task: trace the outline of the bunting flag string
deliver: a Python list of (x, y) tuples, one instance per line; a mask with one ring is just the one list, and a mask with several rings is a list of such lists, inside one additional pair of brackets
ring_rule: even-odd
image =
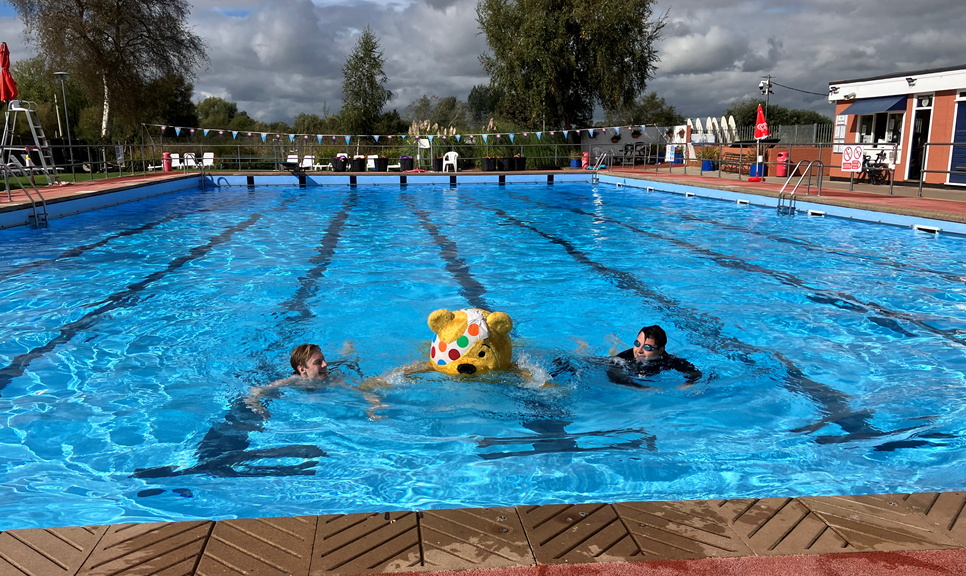
[[(534, 133), (538, 141), (542, 141), (542, 136), (546, 133), (553, 137), (557, 136), (557, 131), (552, 130), (547, 132), (542, 131), (513, 133), (507, 133), (435, 135), (429, 134), (417, 137), (428, 139), (431, 143), (438, 137), (444, 142), (449, 142), (449, 138), (455, 138), (456, 142), (461, 142), (465, 136), (468, 143), (475, 143), (475, 136), (481, 136), (484, 143), (488, 142), (489, 137), (495, 137), (497, 142), (502, 142), (504, 136), (508, 137), (510, 143), (515, 143), (517, 136), (521, 136), (525, 140), (529, 140)], [(616, 137), (620, 137), (622, 127), (636, 137), (646, 130), (646, 125), (629, 125), (624, 127), (619, 126), (598, 128), (569, 129), (560, 131), (564, 138), (568, 138), (571, 131), (581, 135), (585, 132), (592, 138), (596, 137), (596, 132), (600, 131), (606, 134), (608, 130), (613, 130)], [(182, 130), (186, 130), (189, 136), (194, 136), (197, 131), (201, 131), (204, 136), (209, 136), (211, 132), (216, 132), (218, 136), (224, 137), (230, 131), (233, 140), (237, 139), (239, 131), (231, 130), (160, 125), (146, 125), (159, 127), (162, 137), (169, 127), (174, 128), (176, 136), (180, 137)], [(314, 136), (320, 145), (327, 138), (331, 137), (333, 142), (337, 141), (338, 135), (315, 134), (315, 135), (306, 134), (288, 133), (289, 143), (294, 143), (298, 136), (307, 142)], [(407, 134), (395, 135), (372, 135), (364, 136), (342, 135), (348, 145), (353, 137), (366, 137), (371, 138), (377, 143), (383, 140), (392, 141), (394, 136), (402, 140), (406, 140)], [(258, 134), (264, 143), (270, 135), (275, 142), (281, 142), (284, 135), (264, 132), (245, 132), (249, 139)]]

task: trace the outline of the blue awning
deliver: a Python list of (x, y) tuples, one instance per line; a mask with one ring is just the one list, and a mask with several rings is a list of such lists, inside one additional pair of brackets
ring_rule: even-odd
[(843, 115), (859, 115), (872, 114), (891, 111), (905, 111), (907, 96), (892, 96), (886, 97), (874, 98), (859, 100), (854, 103), (842, 112)]

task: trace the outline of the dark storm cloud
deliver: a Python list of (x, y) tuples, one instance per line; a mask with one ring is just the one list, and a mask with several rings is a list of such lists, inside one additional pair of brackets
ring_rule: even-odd
[[(825, 95), (830, 81), (954, 65), (966, 64), (966, 11), (961, 0), (783, 0), (661, 0), (653, 13), (670, 12), (660, 49), (661, 61), (648, 89), (655, 90), (686, 115), (694, 117), (719, 116), (733, 100), (760, 96), (757, 87), (761, 76), (770, 73), (782, 84)], [(385, 69), (394, 98), (389, 106), (401, 109), (422, 94), (466, 97), (473, 84), (486, 83), (478, 58), (487, 46), (476, 25), (476, 0), (289, 0), (195, 0), (192, 16), (194, 31), (208, 41), (211, 66), (195, 79), (196, 99), (215, 94), (235, 101), (252, 115), (264, 120), (291, 119), (299, 112), (321, 113), (324, 101), (333, 112), (341, 107), (342, 67), (362, 28), (371, 25), (387, 58)], [(776, 87), (771, 102), (793, 108), (809, 108), (831, 115), (832, 109), (826, 98)], [(20, 21), (0, 15), (0, 33), (5, 36), (15, 61), (34, 52), (22, 44)]]

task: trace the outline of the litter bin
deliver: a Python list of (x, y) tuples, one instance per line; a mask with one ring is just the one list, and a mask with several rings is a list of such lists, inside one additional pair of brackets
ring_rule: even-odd
[(346, 159), (343, 157), (334, 157), (331, 162), (333, 171), (336, 172), (345, 172), (347, 167), (346, 166)]
[(572, 158), (571, 160), (570, 167), (573, 169), (579, 169), (581, 166), (581, 160), (578, 158)]
[(379, 172), (388, 172), (388, 158), (379, 158), (373, 159), (374, 165), (374, 171)]
[(497, 171), (507, 171), (512, 170), (511, 161), (507, 158), (504, 157), (500, 158), (496, 158), (496, 167)]
[(482, 171), (496, 171), (496, 159), (491, 157), (486, 157), (481, 159), (481, 167)]
[(776, 177), (787, 177), (788, 173), (788, 168), (789, 157), (788, 153), (784, 152), (780, 152), (777, 156)]
[(586, 169), (590, 167), (590, 153), (588, 152), (583, 152), (582, 157), (581, 164), (582, 169)]
[(408, 156), (401, 156), (400, 159), (400, 171), (412, 171), (414, 165), (413, 158)]
[(513, 164), (513, 171), (522, 171), (526, 170), (526, 158), (522, 156), (516, 156), (512, 158)]
[(366, 158), (354, 158), (351, 160), (350, 171), (353, 172), (366, 172)]
[(172, 172), (172, 158), (170, 153), (164, 152), (162, 155), (163, 172)]

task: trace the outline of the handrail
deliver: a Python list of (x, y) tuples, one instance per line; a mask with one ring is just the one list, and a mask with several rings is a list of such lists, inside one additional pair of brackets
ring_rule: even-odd
[[(12, 174), (31, 202), (35, 225), (39, 227), (41, 222), (37, 209), (36, 202), (33, 198), (28, 189), (20, 179), (17, 172), (23, 175), (37, 194), (41, 201), (43, 212), (43, 221), (46, 226), (47, 220), (47, 214), (46, 203), (44, 198), (32, 180), (26, 175), (26, 171), (23, 165), (16, 156), (12, 155), (9, 158), (11, 163), (3, 165), (7, 187), (8, 197), (10, 193), (8, 176)], [(10, 168), (13, 163), (13, 169)]]
[[(813, 166), (818, 163), (820, 169), (818, 177), (818, 191), (817, 195), (821, 197), (822, 181), (822, 176), (825, 166), (821, 160), (811, 160), (803, 159), (797, 163), (794, 169), (790, 171), (789, 175), (778, 196), (781, 197), (794, 175), (796, 171), (800, 168), (802, 164), (807, 162), (807, 166), (796, 184), (790, 194), (795, 194), (803, 179), (807, 176), (809, 176)], [(810, 188), (811, 178), (809, 177), (806, 190), (806, 195), (810, 195)]]

